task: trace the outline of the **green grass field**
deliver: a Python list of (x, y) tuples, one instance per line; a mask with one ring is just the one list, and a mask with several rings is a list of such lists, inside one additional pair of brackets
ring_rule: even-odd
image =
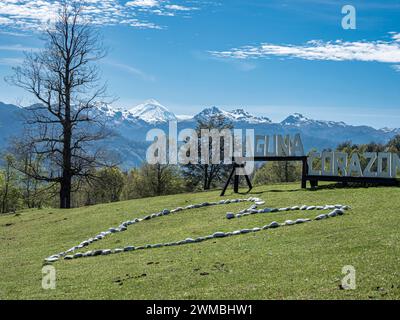
[[(298, 183), (255, 188), (251, 194), (266, 200), (266, 206), (277, 207), (300, 205), (347, 204), (353, 208), (343, 216), (304, 224), (179, 246), (135, 251), (119, 254), (56, 262), (57, 281), (55, 290), (45, 290), (41, 288), (43, 259), (52, 254), (65, 250), (98, 233), (129, 219), (169, 208), (195, 203), (220, 200), (219, 191), (150, 198), (82, 208), (66, 211), (55, 209), (33, 210), (0, 217), (0, 299), (400, 299), (400, 188), (371, 188), (300, 190)], [(127, 231), (115, 234), (84, 249), (110, 248), (180, 240), (189, 237), (203, 236), (218, 231), (231, 231), (241, 228), (261, 226), (275, 220), (280, 222), (301, 217), (313, 218), (321, 212), (301, 211), (259, 214), (232, 220), (225, 219), (226, 211), (238, 211), (248, 207), (248, 202), (185, 211), (130, 226)], [(353, 265), (356, 270), (356, 290), (341, 290), (342, 268), (346, 265)], [(225, 198), (249, 196), (228, 194)]]

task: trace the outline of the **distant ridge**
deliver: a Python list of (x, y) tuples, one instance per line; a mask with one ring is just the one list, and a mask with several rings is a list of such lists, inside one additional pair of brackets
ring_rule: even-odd
[[(107, 148), (121, 154), (122, 166), (127, 168), (139, 165), (145, 158), (147, 145), (146, 134), (151, 128), (159, 128), (168, 131), (168, 121), (173, 120), (178, 121), (178, 129), (189, 128), (195, 128), (198, 120), (207, 121), (211, 116), (220, 115), (230, 120), (236, 129), (254, 129), (255, 134), (269, 135), (274, 134), (288, 134), (301, 133), (306, 152), (314, 147), (320, 150), (328, 148), (335, 148), (340, 142), (351, 141), (357, 144), (373, 142), (380, 143), (385, 143), (394, 136), (400, 133), (400, 128), (392, 129), (388, 128), (376, 129), (369, 126), (355, 126), (341, 122), (311, 119), (299, 113), (291, 114), (279, 123), (272, 122), (269, 118), (253, 115), (242, 108), (229, 111), (224, 110), (216, 106), (205, 108), (200, 112), (192, 116), (188, 115), (176, 115), (155, 99), (150, 99), (134, 107), (125, 109), (113, 107), (104, 103), (98, 103), (92, 112), (103, 119), (115, 133), (113, 138), (103, 142)], [(27, 109), (10, 104), (0, 103), (0, 151), (5, 149), (10, 138), (21, 134), (23, 129), (23, 116)]]

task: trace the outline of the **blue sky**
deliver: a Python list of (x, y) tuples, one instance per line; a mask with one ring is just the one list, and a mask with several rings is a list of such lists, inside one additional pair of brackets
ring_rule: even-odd
[[(315, 0), (234, 0), (224, 1), (136, 0), (130, 1), (104, 0), (89, 0), (90, 15), (103, 34), (110, 52), (100, 65), (109, 93), (120, 97), (115, 106), (129, 108), (149, 98), (156, 99), (177, 114), (193, 114), (205, 107), (216, 105), (227, 110), (242, 107), (250, 112), (280, 121), (290, 113), (299, 112), (311, 118), (343, 121), (353, 124), (367, 124), (376, 127), (400, 127), (400, 1), (355, 0), (351, 1)], [(0, 101), (27, 104), (34, 100), (23, 92), (6, 84), (2, 79), (11, 73), (11, 66), (20, 63), (23, 50), (36, 50), (42, 45), (38, 39), (43, 23), (52, 15), (56, 5), (55, 1), (2, 0), (0, 4)], [(356, 7), (357, 26), (356, 30), (344, 30), (341, 25), (342, 16), (341, 9), (346, 3)]]

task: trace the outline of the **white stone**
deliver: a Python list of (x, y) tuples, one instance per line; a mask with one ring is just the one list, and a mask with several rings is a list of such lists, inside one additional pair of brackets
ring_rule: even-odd
[(280, 224), (278, 222), (274, 221), (269, 224), (269, 228), (276, 228), (280, 226)]
[(284, 223), (284, 225), (294, 225), (296, 222), (292, 220), (286, 220)]
[(84, 257), (88, 257), (92, 256), (93, 252), (94, 251), (88, 251), (83, 254)]
[(49, 257), (45, 259), (45, 261), (51, 263), (59, 260), (59, 258), (57, 257)]
[(329, 217), (325, 214), (320, 214), (322, 215), (318, 215), (315, 219), (316, 220), (320, 220), (328, 218)]
[(342, 215), (345, 213), (343, 209), (336, 209), (333, 211), (337, 213), (335, 214)]
[(329, 213), (328, 214), (329, 217), (336, 217), (337, 215), (336, 211), (335, 210)]
[(243, 234), (251, 232), (251, 230), (249, 229), (242, 229), (239, 231)]
[(223, 232), (215, 232), (213, 235), (214, 239), (215, 238), (225, 237), (227, 235)]

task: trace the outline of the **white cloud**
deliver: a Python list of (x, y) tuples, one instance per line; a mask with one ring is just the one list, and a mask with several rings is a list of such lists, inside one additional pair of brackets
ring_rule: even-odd
[(245, 59), (256, 58), (268, 58), (274, 56), (285, 58), (296, 58), (308, 60), (354, 61), (371, 61), (387, 63), (400, 63), (400, 33), (391, 33), (391, 39), (387, 41), (358, 41), (352, 42), (339, 40), (326, 42), (317, 40), (310, 41), (303, 45), (280, 45), (265, 43), (258, 46), (246, 46), (238, 48), (234, 48), (226, 51), (210, 51), (211, 55), (221, 58)]
[[(83, 4), (85, 16), (94, 24), (99, 25), (116, 25), (120, 24), (140, 28), (155, 28), (160, 29), (161, 27), (154, 22), (148, 21), (152, 16), (156, 15), (175, 16), (177, 11), (183, 14), (188, 14), (183, 11), (188, 11), (196, 9), (172, 4), (168, 1), (164, 0), (134, 0), (126, 2), (121, 0), (83, 0), (79, 3)], [(0, 0), (0, 27), (17, 30), (42, 30), (48, 22), (54, 20), (60, 6), (60, 1), (56, 0)]]
[(133, 0), (135, 1), (130, 1), (125, 4), (127, 6), (145, 7), (152, 7), (157, 6), (159, 5), (159, 1), (155, 0)]
[(188, 7), (179, 5), (175, 5), (174, 4), (170, 5), (166, 5), (165, 8), (172, 10), (179, 11), (188, 11), (197, 10), (197, 8), (192, 7)]

